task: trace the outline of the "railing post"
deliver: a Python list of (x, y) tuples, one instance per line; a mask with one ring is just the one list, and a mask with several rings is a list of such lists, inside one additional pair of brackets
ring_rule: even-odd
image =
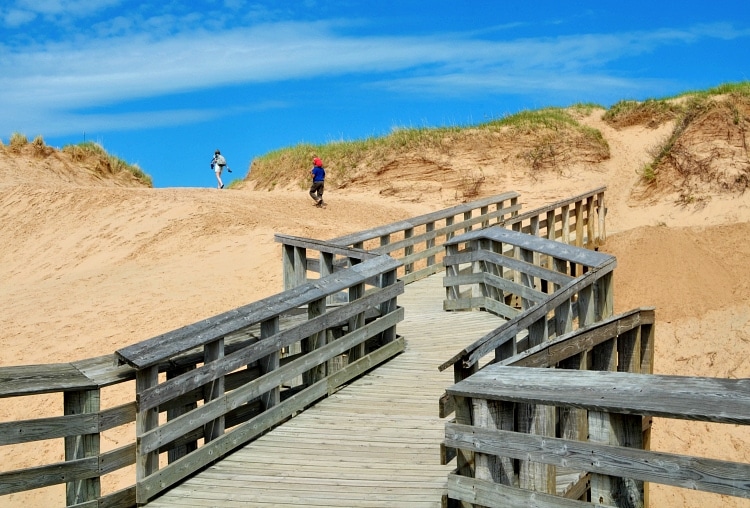
[(614, 284), (613, 273), (611, 272), (602, 277), (594, 283), (595, 307), (595, 312), (596, 320), (599, 321), (613, 315), (614, 301), (613, 303), (614, 293)]
[[(523, 433), (555, 437), (555, 420), (556, 410), (554, 406), (528, 404), (516, 404), (518, 424), (517, 431)], [(556, 494), (556, 470), (555, 466), (527, 460), (520, 460), (519, 469), (519, 487), (523, 489), (552, 494)]]
[(607, 210), (605, 204), (604, 192), (600, 192), (602, 193), (597, 194), (598, 212), (598, 221), (599, 227), (597, 247), (604, 244), (606, 241), (606, 214)]
[[(482, 299), (487, 297), (487, 292), (486, 285), (480, 281), (476, 283), (472, 284), (472, 297), (478, 299)], [(477, 260), (472, 262), (471, 267), (471, 274), (480, 275), (484, 273), (484, 262)], [(484, 247), (482, 239), (479, 239), (471, 241), (471, 250), (478, 253), (482, 251)]]
[[(197, 441), (191, 441), (180, 445), (168, 451), (168, 462), (171, 463), (198, 449), (197, 448)], [(167, 410), (167, 420), (170, 421), (197, 408), (197, 402), (189, 402), (181, 406)], [(189, 371), (194, 370), (194, 364), (167, 370), (167, 379), (169, 380)]]
[[(89, 413), (98, 413), (100, 409), (100, 389), (64, 392), (64, 415), (75, 415)], [(100, 452), (100, 433), (65, 437), (65, 460), (69, 461), (98, 456)], [(68, 506), (98, 499), (101, 493), (100, 476), (86, 479), (73, 481), (66, 484), (66, 502)]]
[[(396, 310), (397, 306), (397, 298), (393, 298), (380, 304), (380, 313), (382, 317)], [(397, 281), (397, 270), (392, 270), (383, 274), (381, 280), (381, 287), (385, 288), (396, 283)], [(396, 327), (395, 325), (383, 331), (382, 334), (383, 344), (389, 343), (395, 340), (397, 335), (396, 331)]]
[[(334, 254), (325, 252), (320, 252), (319, 256), (320, 270), (320, 279), (333, 274), (334, 270)], [(335, 303), (335, 295), (329, 295), (326, 300), (329, 305)]]
[[(146, 453), (141, 451), (141, 436), (158, 426), (159, 411), (158, 406), (145, 410), (138, 409), (136, 416), (136, 499), (137, 503), (145, 503), (150, 496), (147, 492), (142, 492), (139, 484), (159, 469), (159, 455), (157, 450)], [(136, 376), (136, 400), (140, 400), (140, 394), (150, 388), (157, 386), (158, 382), (158, 366), (154, 365), (137, 371)]]
[[(356, 360), (363, 357), (365, 352), (365, 344), (362, 343), (349, 350), (348, 355), (348, 363), (352, 363)], [(364, 326), (365, 322), (365, 317), (364, 313), (360, 313), (349, 319), (349, 331), (350, 333)], [(360, 298), (364, 295), (364, 283), (359, 283), (349, 288), (349, 302), (352, 302)]]
[[(458, 286), (453, 285), (451, 286), (446, 286), (446, 300), (458, 300), (460, 297)], [(446, 273), (446, 277), (455, 277), (459, 275), (459, 264), (451, 264), (449, 265), (445, 265)], [(457, 244), (449, 244), (445, 246), (446, 256), (453, 256), (459, 253), (459, 248)]]
[[(305, 354), (311, 353), (326, 344), (327, 338), (326, 330), (324, 329), (302, 340), (302, 352)], [(326, 369), (327, 365), (325, 362), (315, 366), (303, 374), (303, 384), (308, 387), (320, 380), (325, 378), (327, 374)], [(309, 303), (308, 306), (308, 319), (312, 319), (326, 313), (326, 299), (322, 298)]]
[[(427, 251), (435, 246), (435, 238), (431, 238), (426, 240), (426, 243), (425, 247)], [(429, 233), (435, 230), (435, 222), (430, 222), (426, 224), (426, 232)], [(428, 267), (429, 267), (435, 264), (435, 255), (429, 255), (426, 262)]]
[(285, 244), (283, 248), (282, 256), (283, 272), (284, 291), (292, 289), (306, 283), (307, 279), (307, 268), (306, 249)]
[[(280, 364), (280, 351), (276, 350), (269, 355), (260, 359), (259, 364), (261, 375), (269, 373), (279, 368)], [(276, 317), (262, 322), (260, 331), (261, 335), (260, 339), (261, 341), (275, 335), (279, 330), (279, 319), (277, 315)], [(267, 410), (280, 403), (280, 387), (278, 386), (261, 395), (261, 400), (263, 404), (263, 409)], [(323, 265), (321, 263), (321, 270)]]
[[(404, 256), (407, 257), (413, 254), (414, 248), (413, 244), (410, 243), (409, 245), (405, 246), (404, 251)], [(404, 273), (407, 274), (414, 272), (414, 263), (407, 263), (404, 267)], [(413, 237), (414, 229), (412, 228), (408, 228), (404, 230), (404, 239), (408, 239)]]
[(562, 236), (560, 240), (562, 243), (569, 244), (570, 242), (570, 207), (567, 203), (561, 207), (562, 223)]
[[(217, 399), (223, 396), (225, 391), (225, 379), (223, 375), (214, 380), (204, 388), (204, 403)], [(220, 359), (224, 357), (224, 339), (221, 338), (204, 345), (204, 361), (206, 364), (212, 361)], [(219, 437), (224, 434), (225, 426), (225, 416), (222, 416), (204, 425), (204, 441), (208, 442)]]
[[(472, 403), (474, 426), (491, 430), (515, 431), (515, 404), (510, 402), (489, 400), (482, 398), (473, 398)], [(508, 457), (479, 453), (475, 453), (475, 478), (514, 487), (514, 460)]]
[[(642, 417), (638, 415), (630, 415), (593, 411), (589, 411), (589, 442), (639, 449), (643, 449), (642, 432)], [(591, 501), (597, 503), (608, 506), (644, 507), (644, 481), (591, 473)]]
[(586, 201), (587, 231), (587, 238), (586, 247), (592, 249), (596, 247), (595, 228), (596, 222), (595, 215), (594, 198), (593, 196), (589, 196)]
[(583, 210), (582, 202), (580, 200), (575, 202), (575, 241), (574, 245), (578, 247), (583, 247), (583, 239), (584, 235), (583, 228), (584, 227)]
[[(454, 396), (455, 420), (456, 424), (473, 425), (473, 421), (471, 403), (471, 399), (464, 397)], [(456, 472), (461, 476), (474, 478), (474, 452), (460, 448), (456, 450), (457, 456)]]
[[(488, 214), (489, 210), (489, 206), (487, 205), (485, 206), (480, 207), (480, 215), (483, 216)], [(488, 228), (490, 224), (488, 219), (484, 219), (481, 224), (481, 228), (484, 229)]]

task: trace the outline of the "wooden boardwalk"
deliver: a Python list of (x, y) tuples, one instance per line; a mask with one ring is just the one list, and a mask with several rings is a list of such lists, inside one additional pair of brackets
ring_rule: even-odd
[(406, 338), (405, 352), (264, 436), (245, 446), (149, 503), (148, 507), (232, 507), (263, 506), (286, 507), (384, 507), (389, 506), (440, 507), (449, 472), (454, 466), (440, 466), (440, 444), (444, 436), (444, 421), (438, 418), (439, 398), (453, 382), (453, 370), (438, 372), (438, 366), (465, 346), (502, 323), (502, 319), (485, 312), (443, 312), (442, 307), (445, 292), (440, 274), (408, 285), (398, 302), (405, 310), (405, 320), (398, 325), (398, 333)]

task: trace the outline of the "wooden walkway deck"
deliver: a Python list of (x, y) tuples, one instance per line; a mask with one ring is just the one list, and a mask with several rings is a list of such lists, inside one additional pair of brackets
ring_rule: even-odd
[(398, 327), (398, 333), (406, 338), (405, 352), (259, 439), (242, 448), (149, 503), (148, 507), (232, 507), (263, 506), (286, 507), (384, 507), (389, 506), (440, 507), (450, 467), (440, 465), (440, 444), (444, 436), (444, 421), (438, 418), (438, 400), (453, 380), (453, 371), (438, 372), (438, 366), (466, 345), (501, 324), (502, 319), (485, 312), (443, 312), (442, 305), (445, 292), (441, 274), (408, 285), (398, 302), (405, 310), (405, 319)]

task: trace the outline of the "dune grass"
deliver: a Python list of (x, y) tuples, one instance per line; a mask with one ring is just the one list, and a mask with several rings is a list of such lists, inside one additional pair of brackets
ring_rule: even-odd
[(114, 174), (125, 172), (132, 174), (135, 178), (149, 187), (153, 187), (153, 182), (151, 177), (147, 174), (136, 164), (131, 164), (116, 156), (110, 154), (98, 143), (88, 141), (80, 143), (67, 145), (63, 147), (62, 151), (70, 155), (73, 160), (80, 161), (90, 158), (97, 160), (97, 170)]
[[(749, 120), (741, 114), (741, 103), (747, 107), (750, 102), (750, 81), (724, 84), (707, 90), (691, 92), (685, 92), (673, 97), (659, 101), (653, 101), (662, 104), (668, 104), (676, 99), (683, 99), (675, 109), (675, 126), (669, 136), (650, 150), (652, 160), (644, 165), (642, 172), (642, 178), (648, 183), (655, 183), (657, 178), (659, 165), (666, 159), (671, 157), (675, 145), (683, 134), (696, 119), (703, 117), (710, 111), (724, 108), (730, 116), (733, 124), (738, 125)], [(713, 100), (718, 96), (727, 96), (727, 100), (721, 101)], [(685, 168), (681, 168), (681, 172), (691, 172)]]
[[(515, 135), (544, 131), (561, 132), (574, 129), (595, 143), (606, 147), (606, 142), (599, 131), (580, 124), (569, 112), (561, 108), (546, 108), (540, 110), (524, 111), (476, 125), (423, 128), (395, 128), (388, 135), (349, 141), (336, 141), (323, 144), (304, 143), (270, 152), (253, 160), (250, 169), (250, 176), (260, 188), (270, 189), (296, 181), (301, 186), (306, 185), (313, 157), (321, 157), (330, 175), (334, 174), (337, 181), (345, 182), (367, 161), (377, 165), (380, 161), (390, 159), (402, 153), (420, 153), (428, 150), (449, 153), (453, 145), (465, 137), (497, 132), (509, 132)], [(588, 111), (598, 106), (589, 104), (575, 106), (582, 111)]]

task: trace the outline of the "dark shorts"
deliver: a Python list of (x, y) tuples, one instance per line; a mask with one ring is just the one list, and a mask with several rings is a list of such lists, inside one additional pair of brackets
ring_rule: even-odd
[(318, 182), (313, 182), (310, 189), (310, 194), (314, 199), (317, 197), (322, 197), (324, 190), (324, 181), (320, 181)]

